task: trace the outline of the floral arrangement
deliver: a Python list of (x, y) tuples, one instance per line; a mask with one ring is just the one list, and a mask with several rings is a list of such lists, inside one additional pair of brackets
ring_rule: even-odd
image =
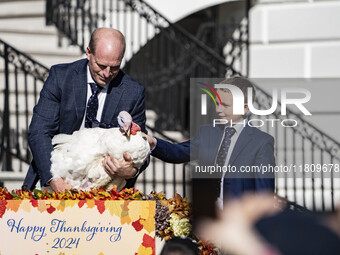
[[(144, 195), (139, 191), (132, 188), (128, 189), (124, 189), (118, 192), (115, 188), (110, 191), (106, 191), (103, 189), (99, 189), (88, 191), (75, 191), (71, 190), (63, 193), (50, 193), (45, 190), (43, 191), (38, 190), (30, 191), (14, 190), (10, 192), (5, 188), (0, 188), (0, 201), (3, 200), (91, 200), (89, 199), (98, 200), (156, 200), (156, 206), (155, 223), (156, 235), (166, 241), (174, 237), (188, 237), (198, 244), (200, 250), (202, 255), (213, 255), (218, 254), (218, 251), (214, 245), (205, 243), (192, 234), (191, 227), (191, 207), (186, 198), (182, 198), (178, 193), (173, 198), (167, 199), (162, 192), (159, 193), (153, 192), (149, 195)], [(0, 207), (0, 215), (2, 209)]]
[(183, 199), (178, 193), (172, 198), (167, 200), (162, 192), (158, 193), (153, 192), (149, 195), (146, 195), (141, 198), (144, 200), (156, 200), (156, 213), (155, 217), (156, 221), (156, 235), (167, 240), (174, 236), (181, 237), (188, 237), (191, 232), (191, 226), (190, 222), (191, 210), (190, 205), (187, 201), (187, 197)]
[(108, 192), (103, 189), (94, 190), (88, 191), (75, 191), (71, 190), (63, 193), (55, 193), (57, 192), (50, 193), (45, 190), (43, 191), (38, 190), (30, 191), (14, 190), (10, 192), (5, 188), (0, 188), (0, 200), (21, 200), (25, 199), (32, 200), (86, 200), (90, 199), (99, 200), (139, 200), (142, 198), (143, 194), (139, 191), (132, 188), (128, 189), (124, 189), (118, 193), (115, 188)]

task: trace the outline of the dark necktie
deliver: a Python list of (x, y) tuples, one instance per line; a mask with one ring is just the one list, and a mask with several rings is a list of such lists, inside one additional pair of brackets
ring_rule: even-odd
[(98, 124), (99, 122), (96, 118), (98, 110), (98, 95), (102, 88), (102, 87), (97, 85), (94, 83), (90, 83), (92, 94), (88, 101), (86, 112), (85, 124), (85, 128), (92, 128), (92, 124), (94, 123)]
[(104, 88), (93, 83), (90, 83), (92, 94), (88, 101), (86, 112), (85, 124), (85, 128), (92, 128), (94, 123), (95, 124), (102, 128), (111, 128), (116, 126), (111, 124), (106, 124), (98, 121), (96, 118), (98, 110), (98, 96), (99, 92)]
[[(216, 165), (220, 166), (222, 169), (225, 164), (228, 153), (229, 148), (231, 143), (231, 139), (234, 134), (235, 134), (236, 130), (232, 127), (226, 127), (224, 133), (224, 137), (221, 144), (216, 160)], [(217, 198), (219, 196), (221, 185), (221, 179), (223, 172), (218, 174), (220, 175), (216, 181)]]
[(223, 167), (225, 164), (225, 163), (230, 145), (231, 141), (231, 137), (235, 134), (236, 130), (232, 127), (226, 127), (224, 133), (224, 137), (222, 141), (221, 146), (216, 159), (216, 165)]

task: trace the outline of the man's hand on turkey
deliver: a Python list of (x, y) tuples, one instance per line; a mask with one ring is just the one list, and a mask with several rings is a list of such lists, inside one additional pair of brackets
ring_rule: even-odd
[(128, 153), (124, 152), (123, 154), (124, 160), (125, 161), (119, 160), (111, 156), (105, 156), (104, 160), (103, 161), (103, 166), (108, 175), (112, 178), (116, 176), (123, 177), (121, 178), (129, 179), (135, 176), (137, 172), (137, 168), (135, 168), (131, 157)]
[(150, 149), (151, 151), (154, 150), (154, 149), (157, 145), (157, 140), (153, 137), (146, 134), (142, 132), (143, 136), (146, 137), (147, 140), (150, 146)]
[(71, 190), (72, 188), (72, 186), (64, 181), (62, 178), (57, 178), (59, 179), (53, 180), (50, 181), (50, 185), (53, 190), (53, 191), (58, 192), (65, 192), (65, 190)]
[(117, 118), (119, 126), (120, 126), (120, 130), (122, 133), (122, 134), (127, 136), (134, 135), (139, 131), (141, 131), (141, 129), (137, 124), (132, 121), (132, 117), (131, 116), (128, 112), (124, 111), (121, 111), (118, 116)]

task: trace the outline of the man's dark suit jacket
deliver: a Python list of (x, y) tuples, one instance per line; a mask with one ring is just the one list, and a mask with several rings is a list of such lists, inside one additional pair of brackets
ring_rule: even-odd
[[(177, 144), (173, 144), (157, 138), (157, 147), (152, 151), (152, 155), (164, 161), (172, 163), (183, 163), (192, 160), (198, 160), (200, 166), (214, 166), (220, 143), (223, 136), (224, 127), (215, 127), (206, 125), (199, 128), (197, 136), (192, 140)], [(243, 166), (275, 165), (274, 148), (274, 138), (268, 134), (256, 128), (246, 125), (243, 129), (237, 140), (229, 160), (229, 165), (234, 166), (239, 170)], [(274, 174), (268, 174), (264, 176), (259, 173), (247, 173), (247, 176), (233, 174), (233, 178), (227, 178), (232, 176), (227, 172), (223, 188), (225, 197), (236, 197), (247, 191), (256, 191), (265, 190), (274, 191)], [(204, 178), (204, 173), (201, 174)]]
[[(87, 71), (88, 59), (83, 59), (72, 63), (55, 65), (51, 67), (49, 75), (41, 91), (39, 100), (34, 109), (33, 115), (29, 129), (28, 140), (33, 156), (33, 160), (28, 171), (23, 185), (28, 189), (33, 189), (36, 183), (40, 178), (41, 186), (45, 185), (52, 177), (50, 170), (51, 164), (50, 158), (53, 148), (51, 140), (55, 135), (62, 133), (67, 134), (71, 134), (80, 128), (85, 112), (87, 96)], [(145, 89), (143, 85), (137, 82), (120, 70), (118, 74), (109, 85), (102, 115), (101, 122), (118, 126), (117, 117), (120, 111), (124, 110), (130, 113), (134, 122), (138, 124), (144, 132), (146, 119), (145, 114)], [(127, 181), (127, 187), (133, 186), (136, 180), (135, 178)]]

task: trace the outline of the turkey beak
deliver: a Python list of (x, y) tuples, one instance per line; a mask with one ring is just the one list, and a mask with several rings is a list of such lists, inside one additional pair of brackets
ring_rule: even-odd
[(129, 137), (131, 133), (131, 123), (130, 125), (124, 126), (124, 128), (125, 134)]
[(129, 126), (126, 131), (127, 136), (129, 137), (131, 133), (131, 128)]

